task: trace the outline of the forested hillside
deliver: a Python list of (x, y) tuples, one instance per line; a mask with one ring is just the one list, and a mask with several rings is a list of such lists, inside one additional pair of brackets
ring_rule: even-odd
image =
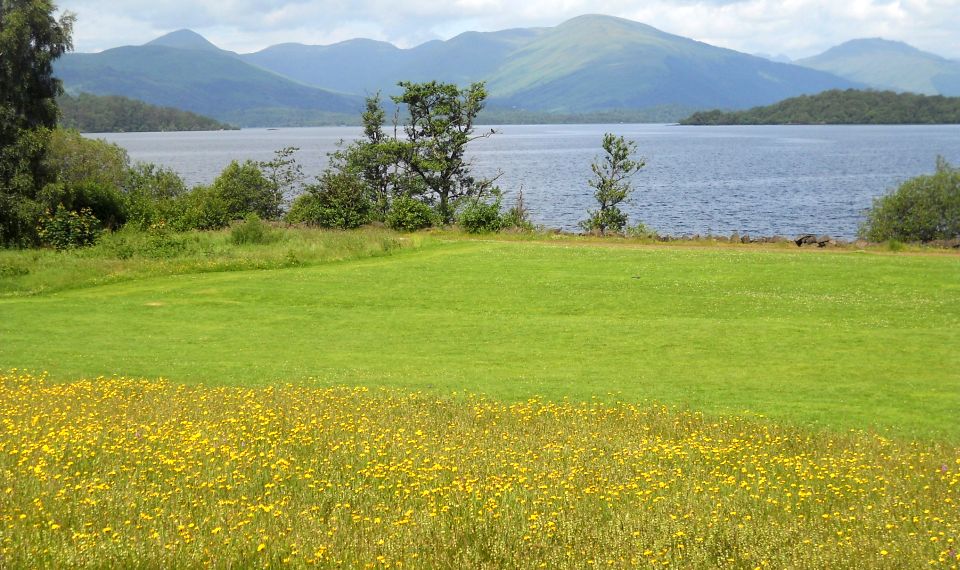
[(84, 132), (148, 132), (230, 130), (236, 128), (217, 121), (211, 118), (169, 107), (162, 107), (119, 96), (99, 96), (82, 93), (77, 96), (64, 95), (57, 101), (62, 113), (60, 125), (65, 128), (75, 129)]
[(889, 91), (831, 90), (816, 95), (791, 98), (773, 105), (737, 112), (727, 112), (716, 110), (696, 113), (680, 122), (684, 125), (755, 125), (790, 124), (960, 124), (960, 97), (927, 96), (908, 93), (899, 94)]

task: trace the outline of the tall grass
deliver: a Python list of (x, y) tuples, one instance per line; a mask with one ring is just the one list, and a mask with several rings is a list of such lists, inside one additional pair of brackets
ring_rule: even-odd
[(271, 239), (256, 243), (238, 243), (231, 231), (175, 233), (160, 228), (145, 232), (126, 230), (104, 236), (95, 247), (58, 252), (53, 250), (0, 250), (0, 296), (29, 295), (158, 275), (294, 267), (355, 258), (389, 254), (400, 249), (420, 247), (426, 239), (422, 236), (405, 237), (385, 229), (370, 228), (359, 231), (337, 231), (301, 228), (270, 229)]
[(956, 567), (960, 534), (960, 449), (933, 444), (910, 444), (859, 433), (817, 434), (742, 418), (708, 419), (697, 413), (629, 404), (524, 402), (509, 404), (478, 398), (445, 398), (403, 391), (286, 386), (262, 388), (190, 387), (163, 382), (104, 378), (61, 384), (15, 371), (0, 376), (0, 562), (11, 567), (258, 567), (271, 566), (464, 568), (673, 566), (687, 568), (887, 568)]

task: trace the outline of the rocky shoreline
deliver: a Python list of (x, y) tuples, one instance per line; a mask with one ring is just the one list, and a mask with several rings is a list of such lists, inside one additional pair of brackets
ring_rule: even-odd
[[(653, 236), (656, 241), (665, 243), (677, 241), (709, 241), (721, 243), (740, 243), (744, 244), (757, 243), (792, 243), (799, 247), (815, 247), (819, 248), (836, 247), (861, 247), (878, 246), (883, 244), (871, 242), (864, 240), (846, 240), (832, 237), (828, 235), (802, 234), (792, 238), (780, 235), (755, 237), (748, 234), (741, 235), (735, 232), (729, 236), (721, 236), (706, 234), (683, 235), (683, 236), (658, 235)], [(960, 237), (950, 240), (937, 240), (920, 244), (924, 246), (947, 249), (960, 249)]]

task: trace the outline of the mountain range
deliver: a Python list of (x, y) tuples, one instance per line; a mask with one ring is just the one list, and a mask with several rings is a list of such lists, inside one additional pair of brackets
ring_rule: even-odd
[[(464, 33), (446, 41), (432, 41), (407, 50), (375, 40), (357, 39), (324, 46), (281, 44), (247, 55), (223, 50), (190, 30), (177, 31), (140, 46), (126, 46), (94, 54), (66, 54), (55, 65), (69, 92), (127, 96), (154, 104), (180, 108), (243, 126), (287, 126), (355, 122), (364, 96), (377, 92), (396, 94), (398, 81), (488, 82), (488, 108), (493, 112), (571, 117), (580, 114), (617, 113), (628, 118), (657, 115), (658, 120), (674, 120), (700, 109), (742, 109), (825, 90), (871, 87), (904, 90), (949, 90), (960, 86), (960, 64), (898, 44), (904, 65), (915, 71), (908, 84), (894, 84), (880, 74), (871, 57), (889, 58), (888, 42), (839, 46), (800, 65), (773, 61), (673, 35), (638, 22), (607, 16), (589, 15), (575, 18), (555, 27)], [(922, 66), (910, 64), (918, 58), (937, 63)]]

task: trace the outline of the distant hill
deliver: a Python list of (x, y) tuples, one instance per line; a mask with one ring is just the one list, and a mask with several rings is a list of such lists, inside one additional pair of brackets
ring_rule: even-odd
[(832, 90), (817, 95), (792, 98), (770, 106), (754, 108), (746, 111), (734, 112), (713, 111), (696, 113), (680, 122), (684, 125), (741, 125), (834, 124), (838, 125), (859, 124), (960, 124), (960, 97), (927, 96), (909, 93), (903, 93), (849, 90), (845, 91)]
[(215, 45), (198, 33), (186, 29), (182, 29), (162, 36), (146, 44), (148, 46), (157, 46), (197, 50), (236, 55), (220, 48)]
[(65, 95), (57, 100), (62, 114), (60, 126), (86, 132), (102, 133), (111, 132), (148, 132), (228, 130), (236, 128), (210, 118), (168, 107), (160, 107), (120, 96), (97, 96), (84, 93), (76, 97)]
[(489, 80), (489, 88), (493, 98), (504, 104), (521, 108), (559, 112), (577, 112), (619, 108), (640, 108), (668, 104), (702, 108), (717, 107), (736, 109), (775, 102), (786, 97), (828, 89), (855, 87), (851, 82), (826, 73), (771, 61), (666, 33), (641, 23), (605, 16), (582, 16), (548, 30), (512, 54)]
[[(288, 110), (304, 123), (337, 123), (352, 119), (361, 109), (362, 99), (356, 96), (334, 93), (305, 85), (242, 61), (235, 55), (198, 42), (195, 38), (179, 32), (142, 46), (121, 47), (94, 54), (68, 53), (56, 62), (55, 71), (71, 94), (83, 92), (99, 95), (119, 95), (158, 105), (178, 108), (243, 126), (287, 126), (280, 110)], [(170, 47), (169, 43), (196, 47)]]
[(589, 15), (576, 18), (553, 28), (518, 29), (487, 33), (468, 32), (446, 41), (433, 41), (405, 51), (382, 41), (354, 40), (329, 46), (280, 45), (241, 58), (247, 61), (308, 84), (342, 92), (394, 94), (396, 81), (435, 79), (462, 84), (483, 80), (488, 82), (491, 107), (507, 110), (573, 115), (616, 110), (641, 110), (670, 107), (685, 109), (717, 106), (736, 109), (777, 101), (784, 97), (858, 85), (833, 75), (715, 47), (666, 33), (633, 21), (606, 16)]
[(436, 80), (464, 85), (485, 79), (499, 67), (508, 55), (537, 36), (541, 31), (537, 29), (522, 29), (488, 33), (468, 32), (446, 41), (432, 41), (410, 49), (401, 49), (389, 43), (364, 39), (351, 40), (327, 46), (311, 46), (299, 44), (283, 44), (271, 47), (256, 53), (240, 56), (243, 60), (307, 84), (340, 92), (364, 94), (380, 91), (386, 94), (398, 93), (396, 85), (400, 80), (423, 81)]
[(70, 92), (125, 96), (154, 104), (184, 109), (242, 126), (290, 126), (357, 122), (363, 96), (379, 91), (388, 96), (397, 92), (396, 82), (437, 80), (464, 85), (474, 81), (488, 81), (489, 108), (500, 117), (553, 114), (560, 120), (590, 116), (649, 116), (668, 121), (680, 119), (692, 109), (713, 108), (740, 109), (771, 103), (787, 97), (861, 85), (825, 72), (772, 61), (672, 35), (637, 22), (605, 16), (581, 16), (553, 28), (514, 29), (488, 33), (468, 32), (446, 41), (432, 41), (410, 49), (401, 49), (388, 43), (359, 39), (326, 46), (283, 44), (246, 56), (222, 50), (194, 32), (181, 29), (142, 46), (121, 47), (96, 54), (68, 54), (57, 61), (56, 70)]
[(874, 88), (933, 95), (960, 96), (960, 62), (922, 51), (905, 43), (878, 39), (860, 39), (844, 43), (817, 56), (797, 61), (798, 65), (831, 73)]

